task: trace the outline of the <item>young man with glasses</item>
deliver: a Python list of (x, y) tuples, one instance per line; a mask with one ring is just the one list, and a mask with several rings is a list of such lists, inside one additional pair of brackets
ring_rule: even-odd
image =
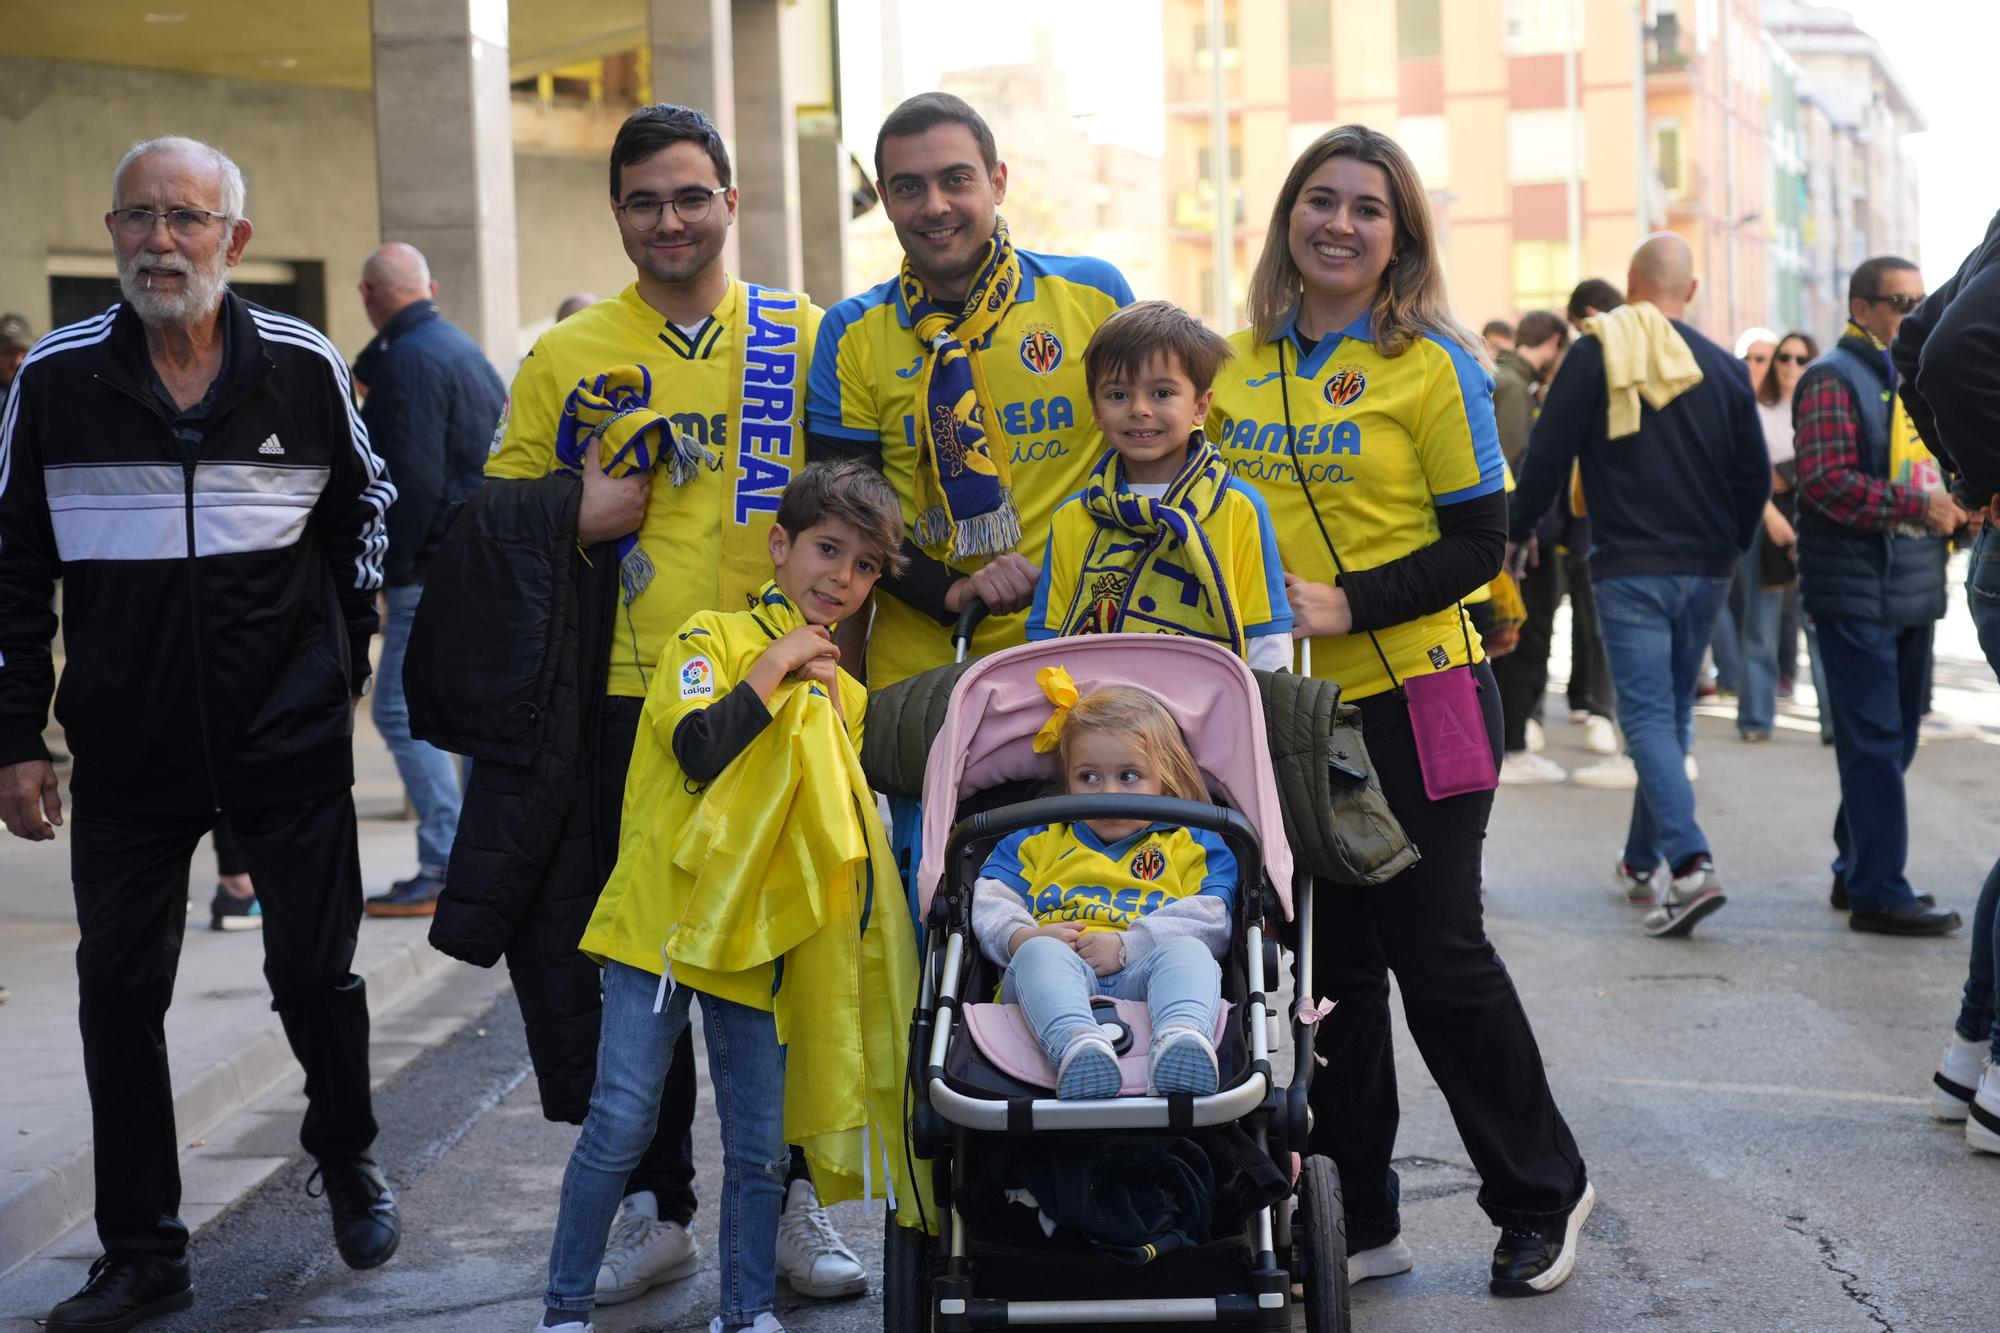
[(48, 336), (26, 359), (0, 424), (0, 822), (24, 841), (53, 840), (63, 807), (42, 735), (53, 687), (54, 580), (62, 579), (66, 651), (60, 709), (74, 763), (71, 869), (80, 928), (77, 962), (84, 1072), (90, 1094), (98, 1234), (105, 1251), (81, 1290), (49, 1313), (51, 1333), (122, 1328), (193, 1303), (164, 1022), (175, 988), (192, 851), (225, 813), (264, 898), (266, 972), (286, 1035), (307, 1077), (301, 1143), (317, 1160), (342, 1260), (357, 1270), (386, 1263), (400, 1242), (397, 1202), (374, 1161), (366, 989), (351, 969), (363, 903), (353, 786), (353, 705), (368, 687), (387, 509), (396, 494), (352, 405), (346, 364), (312, 326), (241, 299), (225, 283), (252, 238), (240, 169), (212, 145), (171, 137), (137, 145), (117, 167), (108, 226), (124, 301)]
[(1866, 260), (1849, 279), (1850, 319), (1838, 344), (1806, 370), (1794, 397), (1800, 586), (1804, 610), (1813, 620), (1825, 673), (1843, 801), (1835, 814), (1834, 898), (1846, 898), (1853, 930), (1898, 935), (1939, 935), (1958, 929), (1961, 916), (1918, 895), (1904, 874), (1910, 838), (1903, 777), (1917, 750), (1935, 622), (1945, 614), (1947, 540), (1967, 521), (1908, 414), (1889, 349), (1905, 316), (1924, 300), (1921, 275), (1910, 261), (1888, 256)]
[[(609, 213), (636, 277), (623, 292), (562, 319), (540, 337), (515, 377), (486, 468), (488, 477), (538, 483), (559, 469), (582, 476), (573, 537), (595, 567), (617, 574), (603, 633), (581, 646), (590, 691), (567, 818), (549, 864), (503, 882), (528, 885), (529, 901), (497, 904), (494, 876), (448, 873), (431, 939), (456, 956), (508, 954), (549, 1118), (581, 1123), (589, 1106), (600, 1020), (598, 967), (575, 947), (616, 856), (624, 782), (649, 683), (678, 629), (698, 610), (738, 610), (770, 576), (766, 541), (784, 488), (805, 463), (804, 392), (821, 313), (806, 296), (757, 285), (727, 273), (722, 253), (739, 204), (728, 151), (710, 118), (697, 109), (658, 103), (627, 118), (610, 150)], [(664, 1089), (654, 1142), (633, 1172), (598, 1276), (597, 1304), (619, 1303), (696, 1271), (700, 1251), (688, 1229), (696, 1206), (690, 1132), (696, 1098), (692, 1040), (683, 1033)], [(821, 1297), (865, 1291), (866, 1273), (829, 1224), (795, 1153), (794, 1184), (781, 1230), (778, 1267), (799, 1293)], [(482, 768), (504, 781), (498, 766), (475, 764), (452, 861), (518, 845), (507, 799), (486, 789)], [(617, 415), (634, 406), (661, 415), (666, 423), (621, 449)], [(580, 459), (564, 459), (591, 439), (603, 440)]]

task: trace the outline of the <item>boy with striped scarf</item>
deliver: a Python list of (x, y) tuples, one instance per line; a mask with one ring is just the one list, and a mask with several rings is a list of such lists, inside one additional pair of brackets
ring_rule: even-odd
[(1123, 308), (1101, 325), (1086, 352), (1085, 369), (1092, 409), (1110, 448), (1097, 463), (1086, 486), (1055, 512), (1026, 632), (1031, 640), (1086, 633), (1147, 632), (1189, 635), (1223, 644), (1260, 670), (1290, 668), (1292, 617), (1284, 589), (1282, 566), (1266, 505), (1254, 488), (1233, 482), (1219, 453), (1202, 432), (1215, 375), (1230, 353), (1224, 340), (1179, 308), (1165, 301), (1145, 301)]

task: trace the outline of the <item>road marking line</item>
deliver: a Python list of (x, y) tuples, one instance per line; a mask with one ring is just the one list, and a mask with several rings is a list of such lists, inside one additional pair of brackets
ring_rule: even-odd
[(1774, 1096), (1901, 1106), (1921, 1106), (1927, 1104), (1926, 1098), (1877, 1093), (1792, 1086), (1685, 1080), (1603, 1076), (1593, 1080), (1621, 1086), (1657, 1088), (1756, 1096)]

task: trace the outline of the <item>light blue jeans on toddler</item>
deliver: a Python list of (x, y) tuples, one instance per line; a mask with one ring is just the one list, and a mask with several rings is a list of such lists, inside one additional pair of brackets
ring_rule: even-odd
[[(564, 1176), (545, 1303), (550, 1309), (589, 1313), (608, 1232), (622, 1199), (626, 1180), (652, 1140), (665, 1078), (696, 991), (676, 986), (660, 1013), (653, 1012), (660, 976), (612, 961), (605, 968), (598, 1068), (588, 1114)], [(724, 1174), (720, 1219), (721, 1315), (724, 1327), (749, 1324), (773, 1305), (777, 1232), (790, 1156), (782, 1126), (785, 1054), (776, 1037), (773, 1014), (701, 993), (705, 1038), (724, 1151)]]
[(1095, 1028), (1088, 1001), (1093, 994), (1146, 1002), (1154, 1035), (1169, 1026), (1187, 1026), (1211, 1038), (1220, 1002), (1220, 967), (1204, 945), (1191, 937), (1172, 937), (1121, 971), (1099, 977), (1070, 946), (1051, 936), (1033, 936), (1014, 953), (1003, 979), (1002, 1002), (1018, 1003), (1052, 1064), (1058, 1066), (1065, 1046), (1079, 1028)]

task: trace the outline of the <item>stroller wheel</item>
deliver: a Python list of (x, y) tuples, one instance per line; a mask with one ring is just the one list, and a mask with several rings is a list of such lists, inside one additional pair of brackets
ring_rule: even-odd
[(1294, 1259), (1304, 1290), (1306, 1333), (1347, 1333), (1351, 1326), (1344, 1212), (1337, 1170), (1327, 1157), (1315, 1155), (1306, 1159), (1298, 1181), (1298, 1206), (1292, 1221)]
[(894, 1211), (885, 1210), (886, 1222), (882, 1284), (884, 1333), (926, 1333), (932, 1326), (932, 1293), (930, 1239), (922, 1229), (901, 1226)]

